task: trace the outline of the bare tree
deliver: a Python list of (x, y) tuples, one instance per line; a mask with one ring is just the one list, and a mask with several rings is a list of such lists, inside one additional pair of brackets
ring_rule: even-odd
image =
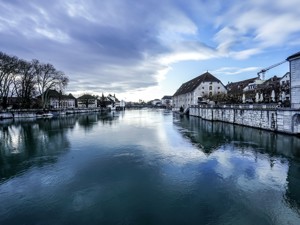
[(4, 109), (7, 108), (7, 100), (10, 93), (12, 94), (12, 88), (15, 76), (16, 76), (17, 69), (18, 63), (18, 59), (19, 58), (10, 56), (2, 52), (0, 52), (0, 99), (2, 100), (2, 104), (1, 104)]
[(42, 105), (43, 108), (45, 108), (48, 102), (48, 94), (49, 90), (55, 90), (60, 91), (64, 89), (67, 85), (69, 80), (67, 76), (62, 72), (55, 69), (53, 65), (49, 64), (42, 64), (37, 60), (33, 60), (33, 65), (34, 71), (36, 78), (37, 83), (36, 84), (38, 93), (41, 95)]
[(15, 92), (17, 96), (21, 99), (21, 107), (24, 108), (30, 108), (32, 101), (32, 100), (35, 95), (35, 89), (36, 81), (33, 64), (24, 60), (19, 60), (18, 63), (17, 72), (18, 72), (16, 77), (15, 78), (14, 82)]

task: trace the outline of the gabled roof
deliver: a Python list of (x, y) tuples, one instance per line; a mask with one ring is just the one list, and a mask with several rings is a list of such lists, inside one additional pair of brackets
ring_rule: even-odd
[(282, 79), (286, 77), (290, 76), (290, 72), (286, 72), (285, 75), (284, 75), (279, 79)]
[(77, 99), (70, 93), (70, 94), (66, 96), (70, 99)]
[(221, 84), (221, 81), (208, 72), (205, 73), (181, 85), (179, 89), (177, 90), (173, 96), (177, 96), (183, 94), (191, 92), (197, 88), (202, 82), (220, 82)]
[(276, 76), (274, 76), (270, 78), (263, 83), (259, 85), (258, 85), (257, 89), (259, 90), (260, 89), (264, 90), (269, 89), (274, 89), (276, 87), (280, 86), (280, 82), (281, 78)]
[(50, 98), (65, 99), (75, 99), (75, 98), (72, 94), (66, 95), (62, 94), (62, 92), (59, 92), (55, 90), (50, 89), (52, 90), (48, 90), (48, 97)]
[(161, 99), (172, 99), (172, 96), (165, 96)]
[(57, 97), (58, 98), (60, 94), (59, 93), (58, 91), (54, 90), (48, 90), (48, 94), (47, 92), (49, 98), (50, 97)]
[(251, 78), (249, 79), (236, 82), (233, 82), (226, 85), (226, 87), (229, 93), (236, 93), (243, 92), (243, 90), (247, 85), (248, 87), (248, 84), (252, 83), (257, 79), (258, 79), (256, 76), (255, 78)]
[(95, 99), (97, 98), (89, 94), (85, 94), (77, 98), (80, 100), (83, 99)]
[(117, 102), (121, 102), (114, 96), (116, 95), (112, 95), (110, 93), (107, 97), (108, 100), (110, 101)]

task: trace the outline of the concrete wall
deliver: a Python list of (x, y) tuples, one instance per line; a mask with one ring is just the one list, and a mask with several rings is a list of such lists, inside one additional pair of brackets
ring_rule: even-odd
[(280, 109), (246, 109), (237, 107), (233, 108), (207, 107), (195, 106), (190, 107), (190, 115), (200, 117), (207, 120), (218, 121), (226, 122), (236, 124), (257, 128), (274, 131), (282, 132), (292, 134), (300, 134), (300, 110)]
[(295, 58), (290, 60), (290, 67), (291, 79), (290, 83), (291, 87), (291, 108), (300, 109), (300, 58), (298, 57)]

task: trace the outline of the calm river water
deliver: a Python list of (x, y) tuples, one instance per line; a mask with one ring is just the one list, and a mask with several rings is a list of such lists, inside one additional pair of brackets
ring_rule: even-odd
[(163, 110), (129, 110), (121, 113), (109, 114), (87, 114), (59, 118), (10, 121), (0, 121), (0, 225), (19, 224), (29, 225), (92, 224), (132, 224), (136, 225), (153, 224), (157, 225), (161, 224), (246, 225), (283, 225), (287, 224), (300, 225), (300, 138), (223, 123), (214, 123), (193, 117), (182, 117)]

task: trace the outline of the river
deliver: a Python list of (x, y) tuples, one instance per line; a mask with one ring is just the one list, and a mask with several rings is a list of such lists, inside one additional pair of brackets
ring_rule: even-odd
[(174, 115), (170, 111), (150, 109), (144, 109), (102, 114), (97, 113), (67, 116), (58, 118), (42, 119), (0, 120), (0, 224), (6, 225), (15, 224), (33, 225), (54, 224), (160, 224), (247, 225), (283, 225), (287, 224), (300, 225), (300, 138), (226, 123), (205, 121), (199, 118)]

